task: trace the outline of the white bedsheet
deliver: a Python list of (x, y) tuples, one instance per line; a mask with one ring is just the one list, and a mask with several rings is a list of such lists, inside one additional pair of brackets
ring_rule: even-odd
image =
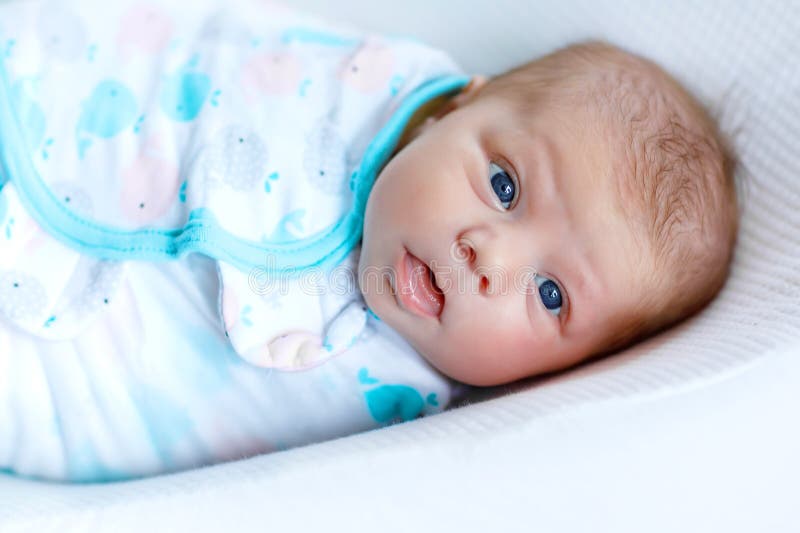
[(3, 532), (140, 531), (388, 531), (492, 531), (700, 533), (719, 532), (796, 532), (799, 524), (796, 507), (800, 462), (792, 460), (800, 446), (800, 430), (796, 423), (800, 401), (800, 366), (797, 351), (772, 352), (722, 379), (674, 394), (592, 402), (541, 412), (553, 387), (486, 402), (391, 428), (241, 462), (150, 481), (102, 486), (64, 487), (0, 480), (0, 490), (10, 498), (1, 504), (13, 509), (13, 523), (6, 513)]
[(545, 381), (508, 388), (513, 394), (395, 427), (199, 471), (128, 484), (93, 487), (42, 486), (4, 478), (0, 484), (0, 521), (4, 531), (103, 530), (133, 531), (148, 528), (213, 531), (236, 524), (237, 531), (306, 530), (310, 527), (356, 530), (424, 530), (434, 524), (464, 531), (498, 530), (675, 532), (794, 532), (800, 530), (796, 506), (800, 473), (798, 420), (800, 364), (800, 72), (800, 4), (791, 1), (745, 2), (519, 1), (441, 3), (407, 0), (401, 9), (358, 0), (327, 4), (319, 0), (296, 0), (301, 4), (383, 31), (414, 34), (451, 50), (467, 71), (496, 72), (528, 57), (581, 38), (604, 37), (658, 60), (718, 112), (741, 157), (745, 211), (732, 276), (720, 297), (702, 315), (624, 354)]

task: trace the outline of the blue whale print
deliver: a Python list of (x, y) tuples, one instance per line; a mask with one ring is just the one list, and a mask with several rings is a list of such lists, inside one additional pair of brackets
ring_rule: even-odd
[(35, 150), (41, 145), (44, 139), (46, 127), (45, 113), (42, 109), (31, 97), (29, 91), (29, 82), (25, 81), (19, 81), (11, 89), (11, 99), (16, 110), (19, 119), (24, 129), (24, 135), (30, 149)]
[[(435, 393), (429, 394), (426, 401), (416, 389), (406, 385), (391, 384), (377, 386), (365, 392), (365, 398), (371, 417), (381, 424), (388, 424), (413, 420), (423, 414), (426, 403), (434, 406), (438, 405)], [(360, 368), (357, 379), (364, 385), (376, 384), (380, 381), (369, 376), (366, 368)]]
[(366, 400), (372, 417), (379, 423), (388, 423), (394, 421), (407, 421), (415, 419), (421, 414), (425, 404), (421, 395), (413, 388), (403, 385), (383, 385), (365, 393)]
[(79, 119), (76, 133), (79, 155), (82, 159), (86, 150), (92, 143), (92, 139), (86, 138), (86, 133), (103, 139), (110, 139), (135, 123), (138, 116), (136, 99), (131, 91), (123, 84), (115, 80), (102, 80), (95, 88), (90, 97), (83, 105), (83, 111)]
[(173, 120), (181, 122), (191, 121), (198, 115), (211, 90), (211, 79), (206, 75), (198, 72), (186, 71), (180, 71), (166, 78), (162, 87), (159, 100), (162, 111)]
[(114, 80), (104, 80), (96, 86), (81, 115), (79, 125), (80, 130), (105, 139), (113, 137), (128, 127), (133, 125), (138, 115), (136, 101), (132, 92), (124, 85)]

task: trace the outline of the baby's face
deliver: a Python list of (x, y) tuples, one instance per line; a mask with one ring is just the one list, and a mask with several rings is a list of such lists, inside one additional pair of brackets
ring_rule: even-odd
[(615, 206), (610, 139), (597, 134), (585, 109), (551, 111), (522, 121), (508, 102), (496, 94), (469, 101), (470, 93), (461, 93), (458, 107), (438, 120), (428, 121), (418, 135), (390, 160), (377, 179), (367, 205), (358, 280), (367, 303), (380, 318), (410, 342), (434, 366), (454, 379), (477, 385), (498, 384), (570, 366), (595, 353), (609, 318), (636, 303), (636, 263), (642, 252)]

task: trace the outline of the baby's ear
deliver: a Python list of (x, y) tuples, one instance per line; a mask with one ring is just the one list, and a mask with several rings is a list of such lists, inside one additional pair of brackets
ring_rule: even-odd
[(469, 82), (457, 95), (453, 97), (434, 115), (433, 119), (438, 120), (450, 112), (458, 108), (463, 106), (469, 102), (479, 93), (481, 89), (487, 82), (488, 78), (482, 75), (474, 75)]

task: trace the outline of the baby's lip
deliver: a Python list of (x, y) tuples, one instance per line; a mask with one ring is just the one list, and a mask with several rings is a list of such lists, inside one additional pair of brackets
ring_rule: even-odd
[(399, 304), (407, 310), (424, 318), (432, 317), (438, 320), (441, 315), (444, 306), (445, 298), (435, 281), (435, 274), (429, 265), (404, 248), (404, 251), (397, 266), (395, 294)]

